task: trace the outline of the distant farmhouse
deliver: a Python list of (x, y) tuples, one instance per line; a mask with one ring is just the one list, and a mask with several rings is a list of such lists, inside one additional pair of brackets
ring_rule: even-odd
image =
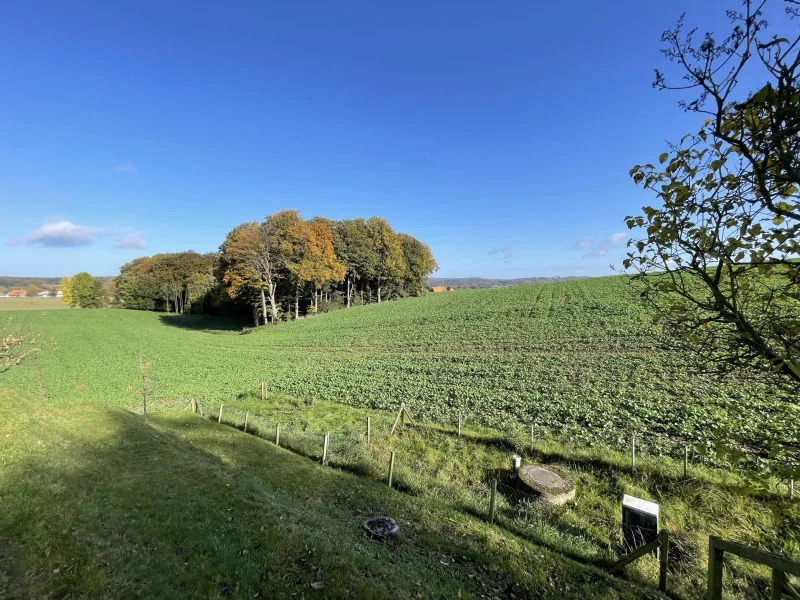
[(15, 290), (11, 290), (8, 295), (10, 297), (24, 297), (27, 295), (25, 290), (21, 289), (17, 289)]
[(440, 292), (448, 292), (455, 291), (455, 288), (451, 286), (433, 286), (429, 288), (429, 291), (437, 293)]

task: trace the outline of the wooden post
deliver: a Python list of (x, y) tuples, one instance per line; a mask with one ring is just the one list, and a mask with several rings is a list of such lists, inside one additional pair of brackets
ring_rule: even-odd
[(276, 445), (280, 446), (280, 424), (278, 421), (276, 424), (275, 437), (275, 441)]
[(324, 436), (323, 440), (323, 444), (322, 463), (324, 466), (327, 462), (327, 458), (329, 447), (330, 434), (328, 431)]
[(635, 435), (633, 435), (631, 445), (631, 471), (634, 475), (636, 472), (636, 440)]
[(533, 457), (534, 451), (534, 425), (535, 424), (531, 423), (530, 428), (530, 453), (531, 457)]
[(708, 578), (708, 593), (707, 600), (722, 600), (723, 559), (724, 555), (724, 551), (716, 546), (717, 536), (709, 536), (709, 555)]
[(371, 443), (371, 417), (369, 416), (367, 417), (366, 426), (366, 440), (368, 445), (372, 444)]
[(659, 578), (659, 591), (666, 593), (667, 589), (667, 578), (669, 555), (669, 536), (668, 531), (664, 529), (659, 532), (659, 537), (661, 544), (659, 552), (660, 565)]
[(247, 431), (247, 427), (249, 414), (249, 411), (246, 411), (244, 425), (243, 430), (246, 434)]
[(392, 451), (390, 455), (388, 485), (390, 488), (392, 487), (393, 473), (395, 461), (395, 451)]
[(222, 424), (221, 423), (222, 417), (224, 404), (222, 402), (220, 405), (220, 408), (218, 416), (218, 423)]
[(782, 600), (784, 587), (787, 581), (786, 573), (776, 568), (772, 568), (771, 585), (771, 589), (770, 600)]
[(461, 437), (462, 429), (462, 412), (460, 409), (458, 412), (458, 436)]
[(497, 485), (497, 481), (496, 479), (492, 481), (490, 493), (490, 499), (489, 516), (490, 524), (493, 524), (495, 519), (496, 493)]
[(684, 453), (683, 474), (684, 479), (687, 478), (688, 474), (689, 448), (688, 445), (687, 447), (686, 445)]

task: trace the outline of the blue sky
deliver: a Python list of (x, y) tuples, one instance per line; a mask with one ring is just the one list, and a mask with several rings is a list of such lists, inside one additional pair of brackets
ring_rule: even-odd
[(96, 275), (115, 274), (121, 264), (141, 255), (178, 250), (214, 251), (231, 227), (287, 207), (336, 219), (377, 215), (432, 246), (443, 276), (511, 277), (604, 274), (624, 256), (624, 218), (651, 200), (627, 176), (632, 165), (654, 160), (670, 141), (698, 128), (698, 118), (681, 113), (675, 94), (652, 90), (653, 68), (666, 66), (659, 52), (659, 35), (685, 11), (689, 22), (717, 29), (725, 28), (724, 10), (739, 3), (710, 0), (583, 2), (255, 2), (251, 3), (151, 2), (16, 2), (4, 6), (0, 34), (0, 275), (59, 276), (86, 269)]

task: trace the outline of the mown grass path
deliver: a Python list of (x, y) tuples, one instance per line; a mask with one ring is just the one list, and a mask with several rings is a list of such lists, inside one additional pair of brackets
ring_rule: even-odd
[[(0, 433), (5, 447), (0, 459), (0, 570), (0, 591), (11, 597), (96, 598), (286, 598), (290, 597), (365, 598), (543, 597), (580, 598), (642, 598), (652, 594), (516, 537), (506, 535), (431, 498), (411, 497), (339, 470), (329, 469), (256, 438), (183, 411), (154, 414), (146, 426), (142, 418), (120, 408), (98, 405), (54, 406), (0, 387)], [(365, 517), (389, 513), (401, 523), (401, 532), (395, 541), (383, 543), (369, 539), (360, 526)]]

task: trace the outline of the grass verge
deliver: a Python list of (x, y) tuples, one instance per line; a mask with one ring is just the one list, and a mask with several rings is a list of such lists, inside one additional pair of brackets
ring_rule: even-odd
[[(0, 462), (0, 570), (0, 596), (67, 598), (268, 598), (281, 597), (376, 598), (518, 598), (555, 596), (567, 598), (641, 598), (655, 595), (452, 508), (433, 496), (400, 494), (382, 484), (339, 470), (322, 467), (289, 451), (184, 411), (153, 414), (146, 425), (142, 418), (122, 409), (95, 404), (64, 407), (44, 404), (30, 396), (0, 388), (0, 418), (4, 448)], [(369, 539), (360, 527), (365, 518), (380, 514), (394, 515), (403, 529), (396, 539), (385, 544)]]

